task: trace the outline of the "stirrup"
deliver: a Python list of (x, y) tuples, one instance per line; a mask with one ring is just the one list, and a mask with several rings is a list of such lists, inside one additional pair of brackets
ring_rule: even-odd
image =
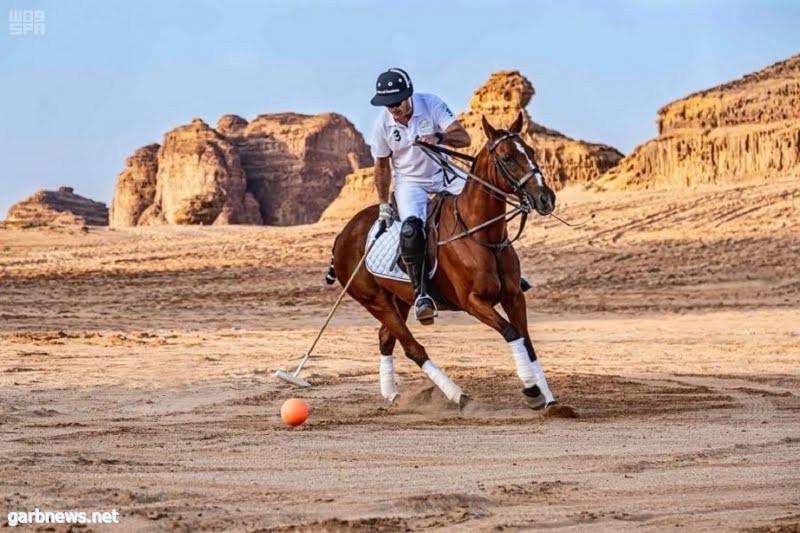
[(414, 310), (415, 318), (423, 325), (430, 325), (434, 323), (434, 318), (438, 316), (438, 311), (434, 301), (430, 296), (422, 294), (415, 299)]

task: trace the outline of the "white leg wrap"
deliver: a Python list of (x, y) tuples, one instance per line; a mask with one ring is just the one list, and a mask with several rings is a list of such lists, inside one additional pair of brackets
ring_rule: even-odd
[(381, 395), (390, 402), (394, 401), (398, 394), (398, 388), (396, 383), (394, 366), (393, 361), (393, 356), (389, 355), (381, 355), (380, 368), (380, 383)]
[(462, 395), (461, 389), (443, 372), (439, 369), (433, 361), (429, 359), (422, 365), (422, 369), (428, 376), (438, 387), (445, 395), (449, 400), (457, 404), (459, 403)]
[(531, 363), (531, 365), (536, 376), (536, 383), (541, 391), (545, 398), (547, 403), (550, 403), (554, 401), (554, 397), (548, 386), (544, 373), (538, 360)]
[(508, 343), (511, 349), (516, 366), (518, 376), (521, 380), (526, 388), (531, 387), (537, 383), (537, 377), (531, 364), (530, 358), (524, 343), (524, 339), (522, 337), (514, 341)]

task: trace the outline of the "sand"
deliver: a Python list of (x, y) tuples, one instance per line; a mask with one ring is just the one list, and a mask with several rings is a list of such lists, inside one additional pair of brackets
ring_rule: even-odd
[[(311, 343), (340, 289), (322, 283), (332, 240), (342, 225), (334, 222), (287, 228), (237, 227), (0, 229), (0, 522), (9, 511), (118, 509), (123, 530), (447, 530), (584, 529), (798, 531), (800, 520), (800, 190), (794, 179), (775, 183), (640, 193), (597, 193), (570, 188), (559, 195), (559, 215), (576, 222), (595, 216), (582, 228), (568, 228), (553, 219), (533, 218), (518, 246), (524, 271), (536, 287), (527, 294), (532, 337), (556, 395), (581, 413), (579, 420), (550, 419), (525, 408), (509, 351), (500, 336), (466, 315), (445, 312), (433, 327), (411, 326), (436, 362), (477, 401), (465, 413), (448, 404), (398, 348), (396, 352), (401, 398), (389, 408), (378, 394), (377, 323), (349, 297), (337, 313), (303, 375), (315, 387), (297, 390), (273, 378), (275, 369), (292, 370)], [(294, 395), (307, 399), (312, 413), (304, 426), (289, 429), (280, 422), (280, 403)]]

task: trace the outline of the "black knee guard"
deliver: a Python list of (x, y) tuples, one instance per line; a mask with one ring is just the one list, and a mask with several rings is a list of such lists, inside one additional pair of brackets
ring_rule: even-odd
[(401, 256), (412, 258), (410, 257), (424, 256), (425, 252), (425, 244), (426, 238), (424, 225), (421, 219), (413, 216), (408, 218), (402, 223), (400, 235), (400, 248)]

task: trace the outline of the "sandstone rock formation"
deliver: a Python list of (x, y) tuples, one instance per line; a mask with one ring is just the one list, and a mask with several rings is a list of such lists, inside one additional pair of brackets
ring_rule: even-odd
[(698, 184), (767, 179), (800, 174), (800, 54), (735, 81), (693, 94), (663, 107), (658, 113), (658, 137), (639, 146), (598, 182), (600, 187), (621, 189), (686, 187)]
[(72, 187), (61, 187), (56, 191), (38, 191), (30, 197), (10, 207), (5, 221), (21, 223), (34, 226), (55, 224), (84, 225), (94, 225), (101, 226), (108, 225), (108, 210), (105, 204), (74, 194)]
[(373, 163), (368, 148), (361, 135), (347, 119), (340, 115), (329, 113), (313, 116), (285, 113), (258, 116), (244, 130), (242, 136), (235, 141), (241, 153), (242, 164), (247, 175), (249, 188), (257, 198), (265, 224), (283, 225), (309, 223), (318, 220), (323, 211), (338, 195), (344, 183), (346, 175)]
[(283, 113), (259, 116), (250, 123), (235, 114), (222, 116), (215, 130), (199, 119), (168, 132), (162, 146), (150, 145), (139, 150), (127, 161), (127, 167), (118, 177), (112, 209), (112, 226), (160, 224), (265, 224), (286, 225), (314, 222), (340, 190), (347, 174), (372, 163), (368, 147), (354, 126), (338, 114), (305, 115)]
[(160, 145), (156, 144), (151, 144), (137, 150), (126, 162), (126, 169), (118, 176), (114, 195), (110, 211), (110, 225), (118, 227), (138, 225), (142, 214), (148, 207), (154, 203), (156, 191), (156, 178), (158, 166), (157, 156)]
[(225, 115), (218, 120), (216, 130), (220, 133), (226, 136), (233, 137), (239, 136), (248, 123), (245, 119), (237, 115), (228, 114), (230, 115)]
[(374, 169), (370, 167), (359, 170), (347, 176), (344, 184), (339, 195), (327, 208), (323, 213), (320, 220), (325, 221), (346, 221), (363, 208), (377, 203), (377, 195), (374, 177)]
[(457, 116), (472, 137), (472, 144), (468, 152), (475, 154), (483, 147), (486, 141), (481, 122), (483, 114), (496, 128), (508, 128), (521, 110), (525, 118), (522, 137), (535, 151), (538, 163), (551, 187), (557, 190), (569, 183), (592, 182), (622, 159), (622, 154), (612, 147), (572, 139), (556, 131), (534, 123), (526, 109), (535, 93), (532, 84), (517, 71), (502, 71), (493, 73), (485, 84), (476, 90), (470, 102), (470, 110)]
[[(616, 164), (623, 157), (620, 152), (609, 146), (574, 140), (558, 132), (534, 123), (525, 109), (535, 92), (531, 83), (517, 71), (500, 71), (492, 74), (486, 84), (476, 90), (470, 102), (470, 110), (459, 115), (459, 119), (471, 135), (472, 145), (466, 152), (476, 154), (486, 142), (481, 123), (482, 114), (497, 128), (509, 127), (521, 110), (525, 118), (522, 135), (526, 142), (533, 147), (537, 155), (537, 161), (542, 169), (549, 185), (557, 190), (568, 183), (593, 181)], [(346, 182), (339, 196), (323, 214), (323, 220), (346, 220), (361, 208), (376, 202), (373, 173), (370, 168), (347, 177)]]
[(247, 206), (253, 203), (245, 203), (246, 182), (238, 152), (229, 140), (198, 118), (189, 125), (179, 127), (165, 134), (164, 143), (159, 152), (155, 204), (166, 221), (171, 224), (257, 224), (261, 222), (260, 214), (248, 210)]

